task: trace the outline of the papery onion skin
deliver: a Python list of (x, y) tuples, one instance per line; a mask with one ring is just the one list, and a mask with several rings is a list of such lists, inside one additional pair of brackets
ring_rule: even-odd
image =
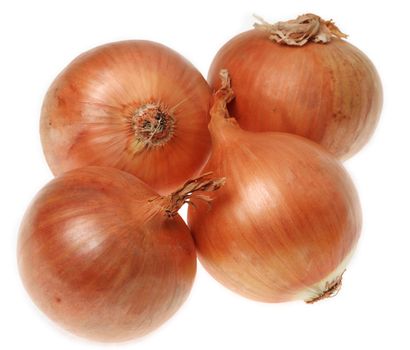
[[(53, 173), (57, 175), (69, 170), (89, 165), (113, 167), (132, 173), (148, 184), (161, 194), (169, 193), (197, 174), (203, 166), (210, 152), (210, 140), (208, 130), (210, 89), (202, 75), (183, 57), (169, 48), (154, 42), (137, 40), (111, 43), (93, 49), (80, 55), (63, 70), (50, 87), (44, 100), (41, 116), (40, 132), (44, 152), (48, 163)], [(143, 113), (147, 105), (153, 108), (152, 114), (147, 116), (137, 116)], [(143, 128), (142, 138), (144, 142), (137, 136), (138, 128)], [(162, 119), (155, 120), (156, 115)]]
[(177, 311), (189, 294), (196, 271), (196, 253), (188, 227), (178, 215), (168, 219), (160, 205), (161, 201), (148, 202), (159, 195), (135, 177), (119, 170), (99, 167), (89, 167), (71, 171), (51, 181), (38, 194), (27, 211), (21, 226), (18, 247), (18, 260), (21, 277), (28, 292), (39, 308), (52, 319), (71, 332), (97, 341), (123, 341), (144, 335), (158, 327)]
[(361, 227), (361, 209), (355, 188), (349, 176), (339, 161), (322, 147), (307, 139), (291, 134), (267, 132), (255, 133), (240, 129), (234, 118), (224, 119), (225, 111), (217, 94), (210, 125), (213, 145), (211, 157), (205, 169), (213, 172), (214, 176), (226, 176), (226, 185), (213, 195), (211, 207), (199, 204), (188, 209), (188, 222), (195, 241), (200, 262), (223, 285), (244, 296), (255, 300), (267, 302), (280, 302), (298, 299), (309, 301), (321, 299), (327, 290), (342, 274), (359, 238)]
[(380, 116), (382, 105), (382, 88), (379, 76), (373, 64), (364, 53), (346, 41), (336, 38), (324, 44), (310, 42), (300, 47), (295, 47), (277, 43), (269, 39), (270, 33), (255, 29), (240, 34), (229, 41), (220, 49), (213, 61), (208, 74), (208, 80), (213, 90), (219, 87), (219, 71), (226, 68), (231, 76), (236, 98), (229, 108), (242, 128), (251, 131), (275, 131), (292, 133), (306, 137), (319, 143), (340, 159), (347, 159), (359, 151), (368, 141), (374, 132)]

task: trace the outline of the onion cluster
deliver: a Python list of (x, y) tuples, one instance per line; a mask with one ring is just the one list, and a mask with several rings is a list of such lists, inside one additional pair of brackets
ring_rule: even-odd
[[(263, 302), (281, 302), (300, 299), (310, 303), (336, 295), (341, 286), (343, 274), (357, 244), (361, 229), (361, 208), (355, 187), (341, 162), (361, 149), (375, 129), (382, 106), (382, 87), (375, 68), (363, 53), (343, 39), (347, 37), (333, 23), (307, 13), (294, 20), (271, 25), (261, 19), (253, 30), (238, 35), (221, 48), (211, 65), (208, 84), (198, 71), (180, 55), (165, 46), (150, 41), (125, 41), (100, 46), (77, 57), (55, 80), (47, 92), (41, 114), (41, 138), (46, 159), (55, 177), (37, 195), (28, 208), (20, 228), (18, 243), (18, 264), (23, 283), (36, 305), (54, 321), (72, 333), (99, 341), (124, 341), (145, 335), (158, 327), (176, 312), (188, 296), (195, 277), (197, 253), (202, 264), (221, 284), (246, 297)], [(188, 226), (177, 213), (184, 203), (189, 204)]]

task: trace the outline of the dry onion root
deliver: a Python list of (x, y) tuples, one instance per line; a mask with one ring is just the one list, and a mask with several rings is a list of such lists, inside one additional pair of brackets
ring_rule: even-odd
[(215, 176), (226, 176), (226, 185), (214, 195), (211, 208), (201, 204), (189, 209), (188, 222), (193, 235), (201, 263), (217, 280), (227, 287), (248, 298), (268, 302), (279, 302), (301, 299), (311, 303), (335, 295), (341, 286), (342, 275), (357, 243), (361, 228), (361, 209), (355, 188), (349, 176), (339, 161), (322, 147), (311, 141), (295, 135), (269, 132), (255, 133), (241, 129), (235, 119), (229, 116), (227, 104), (234, 98), (227, 72), (222, 70), (222, 86), (215, 94), (209, 127), (213, 145), (211, 157), (204, 170), (212, 171)]
[(357, 48), (345, 41), (346, 35), (340, 31), (332, 21), (326, 21), (313, 14), (307, 14), (290, 21), (270, 24), (260, 19), (254, 29), (238, 35), (225, 44), (216, 55), (208, 73), (208, 80), (212, 88), (217, 89), (219, 85), (219, 71), (226, 68), (230, 73), (237, 98), (230, 106), (230, 110), (242, 128), (251, 131), (274, 131), (287, 132), (303, 136), (321, 144), (340, 159), (347, 159), (360, 150), (367, 142), (375, 130), (382, 107), (382, 87), (377, 71), (367, 56)]
[(208, 200), (204, 193), (216, 190), (223, 185), (224, 179), (212, 179), (208, 174), (188, 182), (173, 194), (162, 197), (134, 176), (116, 169), (97, 167), (85, 167), (64, 174), (54, 179), (41, 190), (28, 209), (21, 225), (18, 247), (18, 258), (20, 273), (25, 286), (33, 300), (44, 313), (67, 330), (81, 336), (100, 341), (122, 341), (145, 335), (158, 327), (176, 312), (189, 294), (196, 273), (196, 255), (193, 241), (188, 228), (177, 212), (183, 203), (199, 200)]
[(166, 194), (175, 190), (190, 178), (196, 176), (205, 163), (210, 151), (210, 141), (207, 126), (209, 119), (209, 104), (211, 93), (208, 85), (197, 69), (179, 54), (160, 44), (148, 41), (125, 41), (104, 45), (84, 53), (71, 62), (52, 84), (44, 100), (41, 118), (41, 139), (47, 161), (53, 173), (58, 175), (70, 170), (88, 165), (114, 167), (128, 172), (138, 177), (161, 194)]

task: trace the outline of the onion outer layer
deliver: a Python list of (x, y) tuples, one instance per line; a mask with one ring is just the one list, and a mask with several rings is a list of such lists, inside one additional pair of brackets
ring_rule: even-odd
[(380, 116), (382, 105), (382, 86), (376, 69), (367, 56), (342, 38), (347, 37), (330, 21), (325, 21), (316, 15), (308, 14), (291, 21), (278, 23), (271, 25), (263, 21), (255, 29), (240, 34), (226, 43), (216, 55), (209, 70), (208, 79), (210, 85), (215, 91), (219, 86), (219, 73), (221, 69), (228, 69), (237, 98), (230, 104), (229, 109), (243, 129), (251, 131), (271, 131), (286, 132), (303, 136), (319, 143), (340, 159), (347, 159), (359, 151), (368, 141), (374, 132)]
[(213, 172), (215, 176), (226, 176), (226, 186), (214, 194), (211, 208), (201, 205), (189, 209), (188, 222), (195, 241), (199, 258), (202, 264), (219, 282), (245, 297), (264, 302), (281, 302), (302, 298), (307, 302), (313, 302), (334, 295), (341, 286), (341, 276), (360, 236), (361, 224), (361, 210), (356, 190), (348, 174), (339, 161), (319, 145), (295, 135), (280, 133), (255, 133), (240, 129), (234, 118), (229, 117), (226, 106), (233, 96), (226, 71), (222, 71), (223, 85), (215, 94), (209, 127), (213, 144), (213, 151), (205, 170)]
[(210, 140), (207, 128), (209, 117), (210, 88), (198, 70), (182, 56), (167, 47), (151, 41), (136, 40), (110, 43), (93, 49), (80, 55), (64, 69), (51, 85), (44, 100), (41, 115), (40, 131), (43, 148), (47, 161), (53, 173), (58, 175), (70, 170), (88, 165), (114, 167), (128, 172), (138, 177), (161, 194), (167, 194), (179, 188), (184, 182), (198, 174), (208, 158), (210, 150)]
[(211, 180), (208, 175), (186, 183), (181, 189), (166, 197), (162, 197), (138, 179), (130, 174), (113, 168), (87, 167), (68, 172), (49, 182), (38, 194), (27, 210), (20, 229), (18, 245), (18, 262), (21, 277), (26, 288), (35, 303), (45, 314), (64, 328), (77, 335), (99, 341), (115, 342), (128, 340), (145, 335), (158, 327), (174, 314), (186, 299), (192, 286), (196, 270), (196, 255), (194, 245), (188, 228), (176, 211), (182, 204), (198, 197), (207, 199), (197, 191), (213, 191), (223, 184), (223, 180)]

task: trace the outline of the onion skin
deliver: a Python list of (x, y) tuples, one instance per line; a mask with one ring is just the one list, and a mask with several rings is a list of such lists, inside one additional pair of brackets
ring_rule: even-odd
[(249, 131), (275, 131), (293, 133), (310, 139), (322, 145), (340, 159), (347, 159), (359, 151), (368, 141), (376, 128), (382, 108), (382, 87), (376, 69), (364, 53), (346, 41), (336, 38), (325, 44), (308, 43), (300, 48), (272, 42), (269, 38), (270, 33), (255, 29), (243, 33), (228, 41), (219, 51), (213, 61), (208, 74), (208, 80), (211, 87), (216, 90), (219, 85), (219, 71), (224, 68), (229, 71), (236, 97), (229, 108), (241, 127)]
[[(210, 89), (202, 75), (186, 60), (179, 54), (164, 46), (150, 41), (122, 41), (101, 46), (82, 54), (64, 69), (50, 87), (44, 100), (41, 116), (40, 131), (43, 148), (48, 163), (53, 173), (57, 175), (73, 169), (89, 165), (113, 167), (126, 171), (138, 177), (161, 194), (167, 194), (180, 186), (188, 179), (196, 176), (205, 163), (210, 151), (210, 138), (208, 133)], [(146, 144), (138, 141), (135, 128), (135, 116), (142, 107), (150, 104), (158, 107), (167, 115), (169, 128), (151, 137), (145, 134)]]
[(27, 211), (21, 226), (18, 247), (18, 260), (21, 277), (28, 292), (39, 308), (52, 319), (68, 330), (80, 336), (100, 341), (122, 341), (145, 335), (159, 326), (175, 313), (187, 297), (191, 288), (196, 271), (196, 256), (194, 244), (188, 228), (177, 214), (171, 219), (165, 216), (159, 201), (147, 202), (153, 198), (158, 197), (157, 193), (130, 174), (114, 169), (95, 167), (89, 167), (69, 172), (53, 180), (40, 191)]
[(361, 211), (358, 197), (351, 179), (339, 161), (322, 147), (307, 139), (286, 133), (256, 133), (242, 130), (233, 118), (224, 119), (228, 116), (222, 99), (229, 101), (226, 96), (222, 97), (218, 93), (226, 93), (227, 86), (217, 92), (210, 125), (213, 147), (210, 159), (205, 169), (213, 172), (214, 176), (226, 176), (226, 185), (212, 196), (212, 207), (199, 204), (188, 211), (188, 222), (196, 245), (199, 258), (204, 267), (223, 285), (246, 297), (263, 302), (282, 302), (301, 298), (309, 302), (328, 296), (327, 290), (342, 274), (359, 238), (361, 227)]

